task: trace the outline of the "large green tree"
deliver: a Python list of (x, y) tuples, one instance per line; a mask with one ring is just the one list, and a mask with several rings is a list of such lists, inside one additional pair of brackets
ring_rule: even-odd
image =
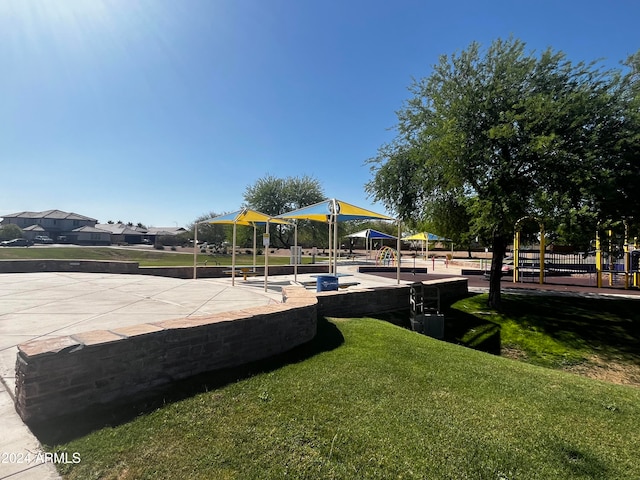
[[(371, 159), (373, 179), (365, 186), (371, 195), (405, 220), (416, 222), (438, 221), (437, 216), (443, 216), (460, 231), (490, 239), (493, 255), (491, 270), (489, 304), (497, 309), (500, 305), (500, 280), (502, 263), (517, 220), (523, 217), (553, 218), (577, 211), (597, 212), (606, 209), (611, 215), (639, 183), (628, 174), (623, 177), (628, 181), (616, 197), (597, 185), (604, 184), (609, 189), (619, 177), (619, 168), (627, 162), (638, 162), (633, 157), (634, 145), (625, 114), (630, 103), (623, 100), (624, 83), (620, 72), (600, 69), (597, 64), (573, 63), (562, 53), (547, 49), (538, 55), (527, 51), (523, 42), (516, 39), (495, 40), (484, 52), (476, 42), (460, 53), (441, 57), (429, 77), (414, 82), (410, 89), (413, 95), (398, 113), (397, 136), (392, 142), (381, 147), (376, 158)], [(458, 220), (466, 217), (471, 221), (463, 228)]]
[(224, 242), (231, 239), (231, 230), (227, 225), (206, 223), (205, 221), (220, 215), (219, 213), (213, 211), (200, 215), (194, 222), (187, 226), (191, 238), (194, 238), (194, 234), (195, 226), (198, 225), (198, 241), (206, 242), (210, 245), (219, 250), (222, 250)]
[[(321, 185), (318, 180), (310, 176), (280, 178), (270, 175), (258, 179), (253, 185), (247, 186), (244, 194), (245, 206), (263, 213), (274, 216), (320, 202), (326, 198)], [(317, 222), (299, 221), (298, 232), (301, 243), (311, 245), (322, 245), (326, 236), (326, 229)], [(294, 242), (292, 229), (286, 226), (276, 225), (272, 234), (272, 246), (289, 248)]]

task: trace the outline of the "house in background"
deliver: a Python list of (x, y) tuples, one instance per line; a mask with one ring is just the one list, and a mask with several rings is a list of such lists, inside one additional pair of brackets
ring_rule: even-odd
[(96, 219), (73, 213), (56, 210), (48, 210), (41, 212), (22, 212), (4, 215), (0, 222), (0, 226), (12, 224), (17, 225), (22, 231), (25, 238), (32, 241), (37, 236), (47, 236), (57, 243), (67, 243), (79, 245), (106, 246), (113, 244), (132, 244), (155, 244), (160, 237), (173, 237), (187, 230), (181, 227), (152, 227), (146, 228), (129, 224), (118, 223), (98, 224)]
[(77, 214), (58, 210), (49, 210), (41, 212), (22, 212), (4, 215), (0, 224), (1, 226), (12, 224), (16, 225), (23, 230), (24, 237), (30, 240), (39, 235), (45, 235), (51, 237), (55, 242), (69, 241), (68, 237), (72, 236), (74, 230), (84, 227), (95, 227), (97, 220), (92, 218)]
[(149, 227), (147, 230), (147, 235), (146, 237), (150, 244), (154, 244), (163, 237), (174, 237), (180, 234), (187, 232), (186, 228), (180, 227)]
[(129, 244), (141, 244), (146, 243), (145, 238), (147, 230), (143, 228), (131, 225), (120, 223), (109, 223), (105, 224), (97, 224), (96, 227), (101, 230), (109, 232), (111, 237), (111, 243), (120, 245)]
[(67, 235), (66, 234), (65, 243), (69, 243), (78, 245), (95, 246), (107, 246), (111, 245), (111, 232), (103, 230), (99, 228), (87, 226), (83, 226), (74, 230)]
[(182, 227), (150, 227), (146, 228), (129, 224), (117, 223), (109, 224), (97, 224), (96, 227), (97, 228), (111, 232), (111, 242), (114, 244), (155, 244), (160, 237), (174, 237), (181, 233), (188, 231)]

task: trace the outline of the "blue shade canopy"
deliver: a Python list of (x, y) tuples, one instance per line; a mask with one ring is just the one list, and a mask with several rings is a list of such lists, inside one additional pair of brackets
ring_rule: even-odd
[(367, 229), (347, 235), (347, 237), (355, 238), (378, 239), (397, 239), (397, 237), (372, 229)]
[(353, 220), (359, 220), (372, 219), (396, 221), (392, 217), (355, 206), (351, 204), (335, 199), (326, 199), (324, 201), (286, 213), (277, 216), (277, 218), (286, 219), (302, 219), (326, 222), (330, 219), (334, 219), (339, 222)]

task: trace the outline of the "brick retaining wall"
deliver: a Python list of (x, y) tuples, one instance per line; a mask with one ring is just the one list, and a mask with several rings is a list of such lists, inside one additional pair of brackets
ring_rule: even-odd
[(90, 260), (50, 260), (0, 260), (0, 273), (25, 273), (48, 272), (78, 272), (101, 273), (124, 274), (135, 274), (139, 273), (139, 266), (138, 262), (121, 262)]
[[(399, 285), (364, 289), (342, 290), (335, 292), (321, 292), (317, 294), (318, 300), (318, 315), (322, 316), (345, 317), (363, 315), (379, 312), (385, 312), (401, 310), (409, 308), (409, 294), (410, 286), (406, 284)], [(468, 294), (468, 282), (466, 278), (452, 278), (421, 282), (425, 285), (437, 285), (440, 291), (441, 304), (445, 305), (464, 297)]]
[[(25, 422), (33, 424), (96, 407), (125, 403), (130, 399), (158, 387), (208, 371), (237, 366), (284, 352), (309, 341), (315, 336), (318, 316), (354, 316), (408, 308), (409, 285), (317, 293), (298, 286), (282, 287), (283, 303), (202, 317), (194, 317), (147, 323), (110, 330), (94, 331), (19, 344), (16, 365), (16, 409)], [(467, 295), (467, 279), (430, 280), (424, 284), (438, 284), (444, 304)]]
[(124, 403), (127, 399), (160, 386), (204, 372), (241, 365), (278, 354), (311, 340), (315, 336), (317, 323), (316, 298), (312, 292), (295, 292), (287, 294), (287, 303), (259, 307), (202, 317), (193, 317), (149, 323), (109, 330), (87, 332), (44, 340), (37, 340), (20, 345), (16, 363), (16, 409), (26, 423), (35, 423), (111, 403)]

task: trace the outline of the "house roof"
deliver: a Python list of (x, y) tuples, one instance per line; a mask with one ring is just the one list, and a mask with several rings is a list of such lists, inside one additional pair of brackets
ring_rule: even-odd
[(48, 210), (39, 212), (26, 211), (10, 214), (5, 214), (2, 218), (22, 218), (41, 219), (43, 218), (58, 219), (83, 220), (97, 222), (96, 219), (71, 212), (66, 212), (59, 210)]
[(112, 234), (121, 235), (135, 235), (142, 236), (146, 234), (146, 230), (138, 230), (134, 227), (119, 223), (120, 224), (97, 224), (96, 228), (101, 230), (106, 231)]
[(154, 234), (159, 235), (157, 234), (164, 235), (175, 235), (188, 231), (182, 227), (149, 227), (147, 230), (148, 233), (153, 235)]
[(42, 232), (46, 231), (43, 227), (38, 224), (33, 224), (35, 225), (31, 225), (22, 229), (24, 231), (33, 231)]
[(71, 231), (75, 232), (96, 233), (106, 234), (110, 234), (112, 233), (103, 229), (87, 226), (82, 226)]

